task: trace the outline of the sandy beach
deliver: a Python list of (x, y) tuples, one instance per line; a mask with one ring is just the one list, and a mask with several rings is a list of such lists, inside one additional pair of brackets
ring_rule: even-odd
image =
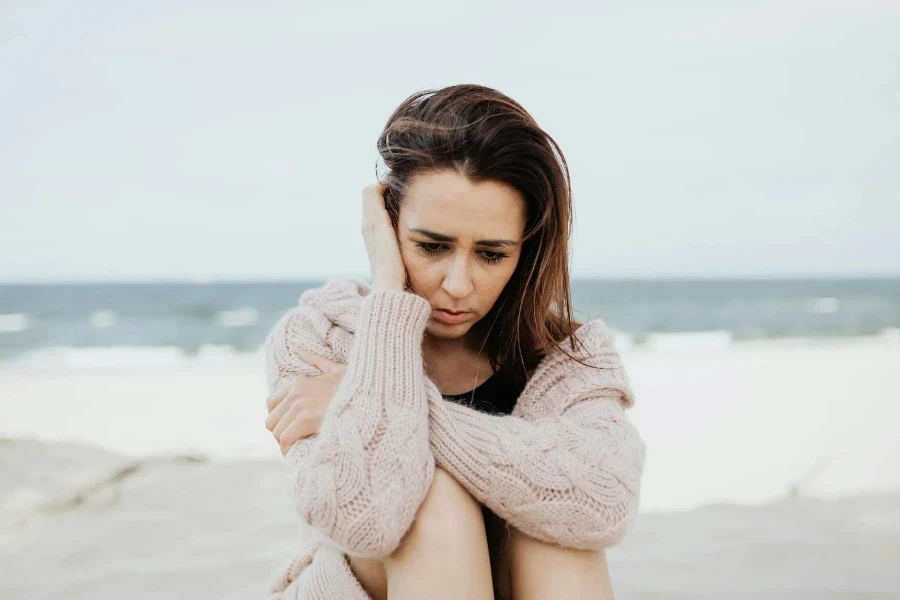
[[(900, 381), (893, 375), (900, 362), (900, 343), (888, 336), (816, 342), (744, 342), (725, 348), (666, 350), (622, 350), (638, 399), (631, 414), (649, 447), (639, 523), (624, 543), (608, 552), (618, 598), (898, 598), (900, 588), (900, 439), (895, 432), (900, 412)], [(298, 533), (276, 444), (263, 427), (265, 387), (259, 355), (246, 355), (227, 363), (199, 360), (169, 366), (67, 367), (8, 365), (0, 368), (0, 521), (0, 598), (14, 600), (49, 598), (264, 598), (267, 579), (292, 555)]]

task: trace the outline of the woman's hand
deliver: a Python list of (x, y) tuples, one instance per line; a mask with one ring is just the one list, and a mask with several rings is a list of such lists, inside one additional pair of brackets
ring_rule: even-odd
[(284, 455), (295, 442), (306, 437), (318, 434), (324, 414), (346, 370), (347, 366), (313, 354), (299, 351), (298, 357), (306, 363), (315, 367), (322, 371), (322, 375), (312, 376), (298, 375), (291, 384), (276, 392), (267, 399), (268, 416), (265, 423), (268, 430), (272, 432)]
[(401, 255), (396, 232), (384, 204), (384, 193), (387, 185), (381, 182), (364, 187), (362, 195), (363, 199), (362, 231), (367, 252), (369, 256), (373, 291), (391, 289), (401, 291), (406, 290), (407, 274)]

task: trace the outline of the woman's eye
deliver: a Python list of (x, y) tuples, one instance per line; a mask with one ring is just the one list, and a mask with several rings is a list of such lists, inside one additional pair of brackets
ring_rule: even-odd
[(486, 251), (482, 252), (482, 256), (486, 263), (492, 264), (499, 262), (508, 256), (508, 255), (502, 253)]
[(427, 253), (432, 255), (436, 255), (440, 253), (445, 249), (444, 245), (436, 243), (418, 243), (417, 245), (421, 248)]
[[(447, 250), (447, 246), (440, 243), (435, 243), (417, 242), (417, 246), (423, 250), (427, 255), (436, 256), (441, 254)], [(508, 255), (503, 253), (491, 251), (480, 251), (478, 254), (485, 263), (490, 264), (494, 264), (499, 262), (508, 257)]]

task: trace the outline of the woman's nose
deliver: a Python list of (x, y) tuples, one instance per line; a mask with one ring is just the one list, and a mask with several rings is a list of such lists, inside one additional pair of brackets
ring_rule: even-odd
[(442, 287), (448, 294), (456, 298), (463, 298), (469, 295), (473, 291), (473, 287), (466, 259), (462, 258), (453, 261), (450, 265), (449, 270), (444, 279)]

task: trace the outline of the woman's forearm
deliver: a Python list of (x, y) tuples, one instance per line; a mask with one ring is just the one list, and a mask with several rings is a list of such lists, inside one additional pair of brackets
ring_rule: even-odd
[(531, 421), (519, 417), (490, 415), (440, 399), (431, 401), (430, 438), (436, 462), (458, 480), (472, 495), (515, 528), (534, 538), (572, 548), (597, 549), (613, 545), (621, 539), (637, 512), (640, 480), (644, 459), (644, 444), (625, 416), (623, 408), (614, 397), (599, 397), (582, 401), (562, 416)]
[(293, 448), (287, 457), (299, 457), (292, 474), (301, 516), (348, 552), (361, 556), (379, 558), (389, 555), (397, 546), (410, 525), (430, 485), (435, 463), (428, 442), (428, 410), (421, 344), (430, 313), (430, 304), (421, 297), (402, 291), (381, 290), (372, 292), (363, 299), (345, 374), (324, 416), (320, 432), (310, 448)]

